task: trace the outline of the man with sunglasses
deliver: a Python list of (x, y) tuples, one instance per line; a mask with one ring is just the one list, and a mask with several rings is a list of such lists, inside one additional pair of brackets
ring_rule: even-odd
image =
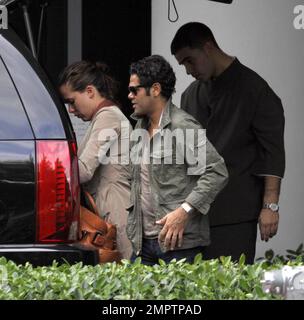
[[(134, 113), (130, 116), (138, 122), (131, 136), (131, 151), (130, 155), (132, 172), (131, 193), (131, 204), (128, 217), (127, 233), (133, 247), (132, 261), (141, 256), (143, 264), (150, 265), (157, 264), (160, 258), (169, 263), (173, 258), (180, 259), (185, 258), (187, 262), (193, 262), (194, 257), (209, 243), (209, 226), (207, 213), (212, 202), (217, 194), (225, 185), (227, 178), (227, 171), (223, 159), (216, 151), (204, 135), (205, 131), (195, 119), (184, 111), (172, 104), (171, 97), (175, 90), (176, 79), (172, 67), (162, 56), (154, 55), (132, 64), (130, 69), (129, 98), (133, 103)], [(176, 134), (175, 139), (168, 139), (172, 133)], [(193, 139), (187, 137), (192, 134)]]

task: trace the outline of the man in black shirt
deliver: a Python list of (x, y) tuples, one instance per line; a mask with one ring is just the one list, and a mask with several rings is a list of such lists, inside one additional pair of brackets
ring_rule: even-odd
[(237, 261), (243, 252), (246, 256), (246, 261), (252, 264), (254, 260), (258, 222), (262, 240), (267, 241), (277, 233), (279, 218), (279, 197), (281, 180), (284, 174), (285, 168), (284, 133), (284, 113), (281, 101), (266, 82), (256, 73), (242, 64), (237, 58), (228, 55), (220, 49), (211, 31), (206, 25), (194, 21), (181, 27), (177, 32), (171, 44), (171, 52), (175, 57), (180, 65), (184, 65), (187, 73), (197, 79), (186, 90), (182, 96), (181, 107), (197, 119), (206, 129), (208, 138), (225, 160), (229, 175), (229, 182), (215, 200), (208, 213), (211, 226), (211, 245), (203, 252), (205, 259), (216, 258), (222, 255), (231, 257)]

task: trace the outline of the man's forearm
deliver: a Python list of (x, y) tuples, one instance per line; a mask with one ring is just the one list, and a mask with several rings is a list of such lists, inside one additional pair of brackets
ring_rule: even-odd
[(263, 203), (278, 203), (280, 194), (281, 178), (272, 176), (265, 176), (264, 179), (265, 179), (264, 192)]

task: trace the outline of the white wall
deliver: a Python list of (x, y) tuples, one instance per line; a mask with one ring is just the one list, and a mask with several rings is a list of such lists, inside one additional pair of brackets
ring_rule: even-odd
[(167, 18), (167, 0), (152, 0), (152, 54), (161, 54), (172, 64), (177, 76), (177, 92), (174, 97), (174, 102), (179, 104), (180, 96), (182, 92), (193, 79), (185, 73), (183, 67), (179, 66), (170, 53), (170, 45), (175, 33), (180, 26), (191, 21), (199, 21), (205, 23), (212, 29), (219, 44), (223, 50), (230, 54), (238, 57), (240, 61), (260, 74), (281, 98), (285, 109), (286, 123), (285, 137), (287, 164), (281, 192), (280, 226), (278, 235), (267, 243), (263, 243), (258, 240), (256, 257), (261, 257), (267, 248), (272, 248), (278, 253), (284, 254), (286, 249), (295, 249), (304, 239), (304, 115), (304, 30), (296, 30), (293, 25), (294, 15), (293, 10), (296, 5), (303, 4), (302, 0), (234, 0), (232, 5), (228, 5), (202, 0), (175, 0), (180, 18), (176, 23), (169, 22)]

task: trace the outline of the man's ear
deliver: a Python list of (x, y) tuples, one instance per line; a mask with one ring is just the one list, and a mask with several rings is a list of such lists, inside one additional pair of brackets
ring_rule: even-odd
[(212, 41), (208, 41), (204, 44), (203, 49), (204, 51), (208, 56), (214, 51), (215, 47), (214, 43)]
[(157, 97), (160, 96), (162, 90), (161, 85), (160, 83), (154, 83), (151, 88), (152, 89), (152, 93), (153, 97)]

